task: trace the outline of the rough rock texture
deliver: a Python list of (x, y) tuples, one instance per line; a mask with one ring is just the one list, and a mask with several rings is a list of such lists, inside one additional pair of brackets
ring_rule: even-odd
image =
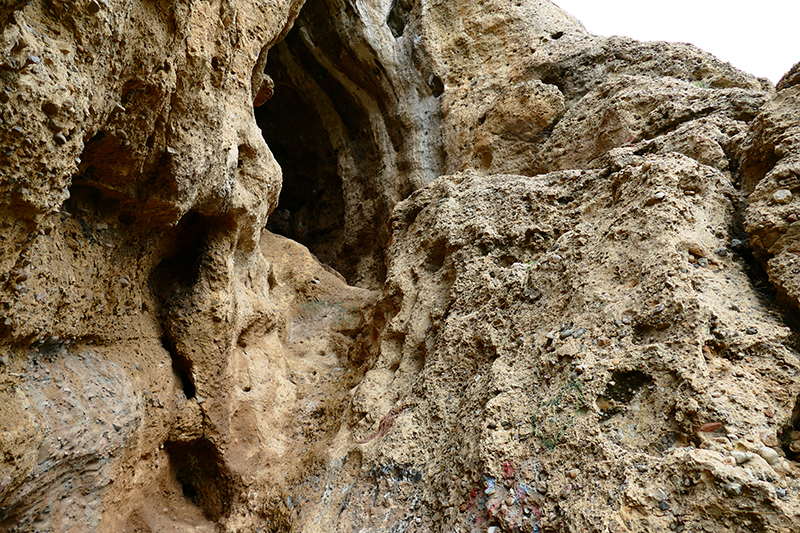
[(800, 122), (797, 117), (800, 110), (800, 88), (797, 84), (798, 64), (777, 85), (781, 89), (773, 100), (764, 107), (752, 123), (748, 137), (741, 148), (742, 170), (742, 189), (750, 195), (744, 226), (750, 235), (750, 242), (761, 260), (766, 263), (770, 279), (787, 305), (795, 310), (800, 304), (800, 287), (797, 275), (800, 271), (800, 224), (796, 224), (800, 211), (797, 196), (800, 191)]
[(592, 37), (579, 22), (546, 0), (306, 0), (48, 1), (0, 1), (0, 247), (0, 531), (749, 531), (800, 531), (800, 389), (796, 313), (798, 307), (800, 112), (797, 66), (774, 88), (689, 45)]
[(190, 523), (211, 531), (211, 522), (222, 521), (241, 494), (249, 459), (262, 451), (251, 439), (244, 450), (239, 433), (252, 434), (254, 427), (232, 373), (232, 351), (244, 334), (278, 322), (267, 297), (269, 265), (259, 256), (260, 233), (280, 191), (280, 170), (265, 144), (254, 119), (251, 82), (264, 79), (256, 67), (259, 56), (288, 31), (301, 2), (131, 2), (90, 0), (86, 2), (3, 2), (1, 52), (2, 151), (0, 155), (2, 247), (0, 256), (3, 354), (3, 396), (0, 516), (4, 529), (69, 531), (182, 530)]

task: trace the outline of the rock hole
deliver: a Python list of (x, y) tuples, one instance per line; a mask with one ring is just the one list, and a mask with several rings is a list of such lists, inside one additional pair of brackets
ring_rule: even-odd
[(212, 227), (218, 225), (223, 225), (224, 221), (207, 217), (193, 211), (186, 214), (178, 224), (172, 244), (169, 248), (173, 253), (162, 260), (151, 274), (150, 279), (151, 288), (164, 303), (171, 298), (192, 287), (198, 280), (202, 257), (205, 251), (207, 235)]
[(652, 383), (652, 378), (643, 372), (637, 371), (628, 371), (626, 372), (615, 372), (612, 376), (611, 380), (604, 393), (604, 397), (614, 400), (620, 403), (629, 403), (638, 391), (644, 386)]
[(509, 254), (503, 254), (499, 259), (499, 263), (502, 267), (507, 268), (511, 267), (515, 263), (519, 262), (519, 258), (513, 255)]
[(411, 0), (394, 0), (386, 22), (395, 38), (398, 38), (403, 35), (404, 29), (408, 22), (410, 13), (413, 7), (411, 4)]
[(446, 256), (446, 244), (444, 240), (440, 239), (431, 244), (428, 250), (424, 267), (429, 272), (433, 273), (441, 269), (444, 263)]
[(491, 166), (493, 161), (493, 154), (490, 148), (487, 147), (480, 150), (477, 155), (483, 168), (488, 170)]
[(597, 400), (597, 405), (601, 412), (600, 421), (605, 421), (618, 414), (624, 411), (624, 406), (632, 401), (639, 390), (643, 387), (652, 383), (652, 378), (643, 372), (637, 371), (629, 371), (625, 372), (617, 372), (613, 373), (611, 379), (602, 395)]
[(800, 462), (800, 395), (795, 402), (790, 422), (783, 430), (781, 437), (781, 445), (788, 459), (796, 462)]
[(444, 85), (442, 81), (439, 77), (435, 75), (431, 75), (429, 78), (429, 85), (431, 89), (433, 96), (437, 98), (443, 94), (444, 90)]
[(214, 445), (206, 439), (201, 439), (187, 444), (170, 442), (166, 443), (164, 447), (167, 452), (174, 477), (178, 483), (184, 496), (190, 499), (202, 509), (203, 513), (209, 520), (217, 521), (229, 513), (231, 506), (231, 499), (235, 482)]
[(169, 352), (172, 362), (172, 366), (175, 373), (180, 380), (182, 385), (182, 389), (186, 398), (191, 399), (196, 396), (196, 390), (192, 374), (191, 361), (181, 355), (176, 351), (172, 342), (165, 336), (162, 339), (162, 346)]
[(546, 84), (555, 86), (560, 92), (564, 93), (563, 73), (558, 70), (554, 69), (542, 76), (541, 81)]
[(551, 37), (553, 40), (557, 40), (561, 38), (564, 34), (564, 32), (563, 31), (559, 31), (552, 34), (551, 33)]
[(251, 160), (256, 157), (254, 150), (250, 147), (246, 145), (239, 145), (238, 150), (238, 157), (237, 168), (242, 168), (247, 160), (249, 159)]
[(191, 483), (187, 481), (182, 481), (181, 486), (183, 495), (188, 498), (193, 499), (197, 495), (197, 491), (195, 487)]

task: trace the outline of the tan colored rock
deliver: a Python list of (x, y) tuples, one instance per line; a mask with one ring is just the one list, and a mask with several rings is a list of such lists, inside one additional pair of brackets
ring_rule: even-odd
[(265, 145), (252, 115), (251, 77), (259, 55), (287, 32), (301, 2), (281, 1), (267, 6), (254, 2), (178, 2), (167, 9), (157, 3), (107, 1), (87, 4), (5, 3), (0, 39), (2, 88), (0, 174), (1, 275), (3, 379), (9, 379), (1, 412), (4, 461), (0, 465), (2, 521), (20, 530), (80, 531), (165, 530), (192, 527), (209, 532), (241, 491), (241, 475), (221, 451), (229, 447), (235, 415), (227, 375), (230, 347), (269, 302), (261, 285), (245, 281), (264, 269), (258, 253), (261, 230), (280, 190), (280, 170)]
[(797, 210), (793, 205), (793, 191), (797, 188), (800, 171), (800, 148), (797, 143), (800, 127), (796, 119), (796, 113), (800, 105), (800, 89), (790, 83), (782, 83), (782, 89), (751, 124), (749, 133), (741, 148), (743, 187), (749, 194), (744, 228), (750, 233), (754, 249), (760, 260), (764, 263), (771, 282), (776, 286), (779, 296), (795, 307), (800, 303), (800, 287), (797, 282), (797, 265), (800, 260), (798, 241)]
[(798, 530), (795, 434), (799, 365), (791, 328), (764, 295), (737, 224), (743, 215), (752, 246), (784, 300), (796, 305), (795, 266), (796, 68), (774, 88), (691, 46), (591, 36), (578, 21), (547, 0), (364, 1), (276, 2), (180, 0), (171, 4), (93, 0), (79, 3), (5, 2), (0, 40), (0, 382), (0, 524), (17, 531), (184, 531), (573, 530), (656, 531), (682, 524), (689, 530)]

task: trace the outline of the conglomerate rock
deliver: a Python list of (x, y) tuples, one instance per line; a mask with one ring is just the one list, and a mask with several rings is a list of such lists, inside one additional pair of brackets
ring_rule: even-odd
[(761, 260), (765, 262), (770, 279), (787, 305), (796, 310), (800, 302), (800, 287), (797, 274), (800, 274), (800, 226), (797, 222), (800, 211), (797, 196), (800, 191), (800, 123), (797, 118), (800, 111), (800, 88), (793, 83), (792, 73), (798, 71), (796, 66), (782, 81), (780, 86), (784, 87), (751, 123), (749, 134), (742, 148), (742, 189), (750, 194), (745, 220), (745, 227), (750, 236), (750, 242)]
[(83, 0), (0, 1), (0, 451), (0, 531), (612, 531), (800, 531), (800, 366), (794, 314), (798, 305), (798, 91), (796, 66), (775, 88), (690, 45), (591, 36), (578, 21), (547, 0), (274, 0)]

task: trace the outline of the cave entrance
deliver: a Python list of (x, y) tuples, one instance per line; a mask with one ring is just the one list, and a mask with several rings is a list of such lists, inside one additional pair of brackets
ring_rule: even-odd
[(265, 71), (275, 80), (274, 96), (255, 111), (256, 120), (265, 140), (283, 170), (283, 183), (278, 205), (268, 220), (267, 229), (302, 243), (322, 262), (337, 268), (345, 219), (345, 205), (343, 197), (342, 180), (338, 172), (338, 157), (312, 99), (293, 83), (279, 60), (280, 52), (274, 48), (270, 53)]

